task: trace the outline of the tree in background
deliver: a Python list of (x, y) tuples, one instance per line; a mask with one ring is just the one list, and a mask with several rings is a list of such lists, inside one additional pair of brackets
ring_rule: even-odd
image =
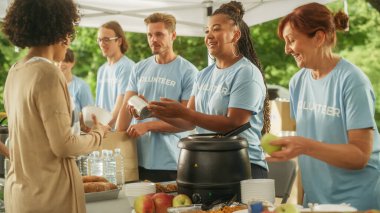
[[(380, 13), (373, 7), (364, 1), (348, 0), (349, 9), (350, 23), (350, 28), (348, 32), (338, 33), (336, 52), (362, 69), (371, 80), (376, 97), (376, 120), (379, 127), (380, 125), (380, 80), (380, 48)], [(271, 84), (277, 84), (287, 88), (289, 80), (293, 74), (299, 70), (296, 65), (292, 56), (286, 56), (284, 53), (284, 42), (278, 39), (276, 33), (278, 21), (271, 21), (251, 28), (253, 38), (256, 42), (256, 48), (260, 59), (265, 68), (267, 82)], [(327, 5), (335, 12), (342, 10), (343, 6), (342, 1), (336, 1)]]
[(380, 12), (380, 0), (367, 0), (367, 2), (369, 2), (376, 10)]
[[(345, 33), (339, 33), (336, 51), (349, 60), (358, 66), (365, 72), (372, 82), (377, 99), (376, 108), (376, 120), (380, 127), (380, 80), (380, 36), (380, 14), (376, 9), (379, 4), (380, 0), (372, 0), (362, 1), (348, 0), (350, 21), (350, 30)], [(299, 70), (296, 66), (293, 58), (284, 54), (284, 42), (277, 38), (277, 28), (278, 20), (275, 20), (251, 27), (251, 32), (258, 55), (265, 69), (265, 76), (268, 83), (288, 87), (288, 83), (292, 75)], [(73, 71), (76, 75), (85, 79), (90, 85), (93, 92), (95, 91), (97, 68), (107, 60), (103, 57), (96, 41), (97, 35), (97, 29), (91, 28), (78, 28), (78, 33), (71, 47), (75, 52), (77, 59), (77, 63)], [(200, 70), (207, 66), (207, 50), (204, 44), (203, 38), (191, 37), (177, 37), (174, 46), (175, 52), (190, 61)], [(7, 73), (11, 65), (24, 56), (25, 51), (15, 52), (15, 48), (5, 39), (3, 34), (0, 34), (0, 111), (4, 110), (2, 102), (3, 98), (3, 89)], [(127, 31), (126, 35), (131, 47), (129, 49), (126, 55), (136, 62), (137, 62), (152, 55), (148, 46), (146, 35), (139, 33), (128, 33)], [(335, 11), (342, 9), (343, 5), (342, 1), (336, 1), (328, 5)]]
[[(97, 69), (106, 61), (101, 52), (96, 41), (98, 29), (90, 28), (78, 28), (76, 39), (72, 44), (71, 47), (76, 54), (77, 60), (76, 66), (75, 66), (73, 71), (76, 75), (85, 79), (89, 84), (93, 92), (95, 92), (96, 83)], [(175, 52), (192, 62), (199, 69), (207, 65), (206, 55), (207, 55), (206, 49), (203, 44), (203, 38), (189, 37), (177, 37), (174, 44), (174, 48)], [(138, 33), (125, 33), (130, 46), (126, 54), (130, 58), (134, 61), (137, 62), (152, 55), (147, 40), (146, 34)]]

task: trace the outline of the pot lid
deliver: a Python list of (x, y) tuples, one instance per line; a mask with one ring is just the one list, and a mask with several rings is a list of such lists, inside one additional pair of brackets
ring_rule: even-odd
[(8, 128), (9, 127), (4, 126), (0, 126), (0, 134), (8, 134), (9, 133)]
[(238, 136), (226, 137), (221, 136), (217, 134), (197, 134), (195, 135), (191, 135), (185, 138), (180, 139), (178, 146), (179, 148), (184, 149), (192, 150), (207, 151), (216, 151), (237, 150), (249, 147), (246, 139)]

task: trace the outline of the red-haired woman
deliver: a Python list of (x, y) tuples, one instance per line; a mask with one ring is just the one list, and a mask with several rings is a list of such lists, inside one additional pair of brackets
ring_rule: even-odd
[(336, 31), (348, 28), (348, 18), (344, 13), (340, 12), (334, 15), (323, 5), (316, 3), (311, 3), (299, 7), (282, 19), (278, 28), (278, 36), (285, 41), (285, 53), (293, 56), (298, 66), (301, 70), (293, 76), (290, 82), (291, 102), (291, 113), (297, 123), (297, 136), (291, 137), (285, 137), (272, 143), (286, 147), (280, 151), (274, 152), (268, 160), (277, 161), (286, 160), (298, 156), (304, 189), (304, 204), (310, 203), (348, 203), (361, 210), (374, 208), (380, 210), (380, 154), (379, 133), (374, 118), (375, 99), (371, 83), (362, 71), (353, 64), (333, 52), (336, 41)]

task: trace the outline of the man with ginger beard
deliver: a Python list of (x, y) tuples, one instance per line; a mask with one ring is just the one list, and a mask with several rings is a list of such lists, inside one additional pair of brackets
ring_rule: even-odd
[(161, 97), (167, 97), (178, 101), (186, 106), (191, 93), (192, 88), (197, 69), (190, 62), (174, 53), (173, 47), (173, 43), (176, 38), (176, 33), (175, 29), (176, 21), (172, 15), (160, 13), (153, 13), (144, 20), (147, 27), (147, 36), (148, 42), (153, 54), (154, 55), (136, 64), (132, 72), (122, 107), (119, 114), (116, 128), (120, 131), (126, 131), (129, 136), (137, 138), (137, 142), (139, 163), (139, 176), (141, 180), (147, 179), (153, 181), (166, 181), (175, 180), (177, 175), (176, 169), (180, 150), (177, 146), (180, 138), (184, 136), (184, 133), (178, 133), (184, 131), (156, 118), (148, 118), (143, 120), (134, 118), (131, 114), (131, 107), (127, 105), (129, 98), (135, 95), (143, 95), (147, 101), (159, 101)]

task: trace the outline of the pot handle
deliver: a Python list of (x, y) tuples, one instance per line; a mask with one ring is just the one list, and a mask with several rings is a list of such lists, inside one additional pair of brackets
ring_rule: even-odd
[(250, 122), (248, 122), (243, 125), (226, 133), (223, 134), (224, 137), (228, 137), (235, 136), (246, 130), (251, 127)]
[(6, 116), (0, 120), (0, 125), (4, 123), (3, 122), (7, 119), (7, 116)]

